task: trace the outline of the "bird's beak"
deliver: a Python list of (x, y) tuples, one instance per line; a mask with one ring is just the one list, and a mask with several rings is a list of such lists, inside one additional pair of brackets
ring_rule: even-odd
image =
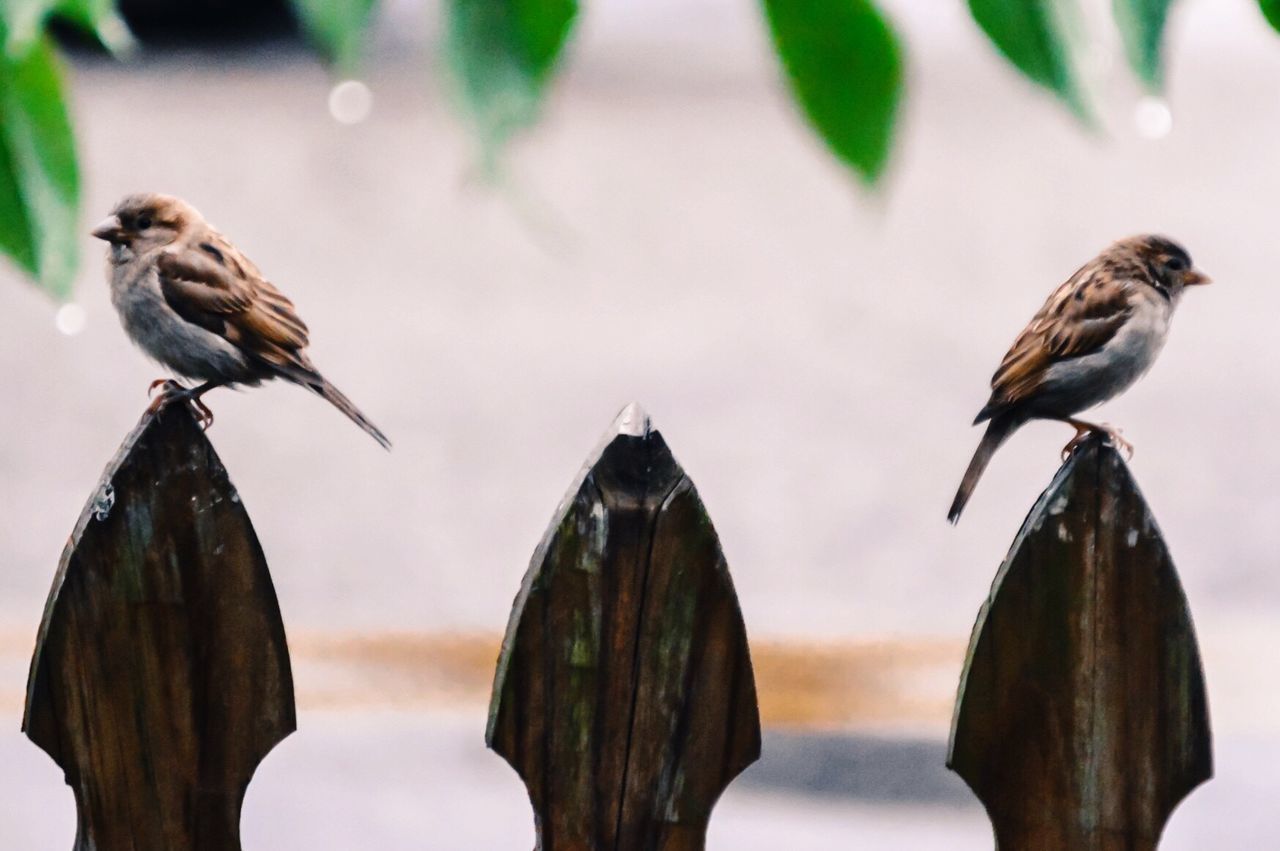
[(1212, 283), (1212, 279), (1198, 269), (1193, 268), (1186, 273), (1183, 280), (1184, 286), (1205, 285)]
[(125, 234), (123, 224), (118, 215), (112, 215), (97, 225), (90, 233), (93, 237), (113, 243), (123, 242)]

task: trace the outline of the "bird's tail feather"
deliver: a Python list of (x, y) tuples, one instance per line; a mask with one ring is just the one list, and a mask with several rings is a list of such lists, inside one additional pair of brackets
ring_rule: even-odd
[(981, 441), (975, 452), (962, 480), (948, 513), (948, 521), (953, 524), (957, 522), (981, 476), (995, 452), (1004, 441), (1022, 424), (1022, 420), (1006, 415), (1002, 416), (998, 415), (991, 420)]
[(391, 450), (391, 441), (340, 391), (336, 387), (321, 376), (317, 374), (305, 385), (311, 390), (321, 396), (332, 404), (378, 442), (384, 449)]

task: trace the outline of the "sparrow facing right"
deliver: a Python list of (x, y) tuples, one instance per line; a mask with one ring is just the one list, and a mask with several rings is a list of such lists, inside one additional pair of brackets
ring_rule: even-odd
[(289, 299), (263, 277), (258, 268), (184, 200), (160, 194), (138, 194), (125, 197), (91, 234), (111, 244), (107, 268), (112, 300), (127, 333), (147, 354), (182, 377), (204, 382), (188, 389), (167, 380), (152, 383), (165, 386), (153, 409), (175, 402), (191, 403), (207, 428), (213, 416), (199, 399), (205, 392), (219, 386), (255, 386), (267, 379), (281, 378), (302, 386), (329, 401), (388, 450), (391, 442), (339, 390), (321, 375), (307, 356), (308, 330)]
[(1099, 431), (1130, 452), (1132, 448), (1113, 427), (1076, 420), (1073, 415), (1103, 402), (1125, 390), (1149, 369), (1166, 340), (1170, 319), (1186, 287), (1210, 283), (1208, 277), (1194, 267), (1186, 250), (1168, 238), (1145, 234), (1114, 243), (1058, 287), (1012, 345), (992, 379), (992, 395), (973, 423), (991, 421), (968, 467), (948, 513), (950, 523), (957, 522), (973, 490), (995, 451), (1013, 432), (1031, 419), (1056, 419), (1074, 426), (1077, 435), (1062, 450), (1065, 457), (1091, 432)]

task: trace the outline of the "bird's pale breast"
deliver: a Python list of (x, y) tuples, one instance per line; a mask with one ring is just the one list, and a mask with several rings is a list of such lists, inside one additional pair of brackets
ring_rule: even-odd
[(153, 265), (137, 268), (130, 264), (112, 269), (112, 301), (130, 338), (151, 357), (181, 376), (202, 381), (221, 381), (231, 383), (256, 383), (256, 369), (243, 352), (223, 338), (187, 321), (172, 310), (161, 292), (157, 273)]
[(1149, 369), (1166, 341), (1173, 305), (1154, 293), (1139, 292), (1134, 299), (1134, 313), (1102, 348), (1088, 355), (1056, 363), (1047, 370), (1039, 393), (1054, 409), (1055, 414), (1070, 415), (1102, 403), (1127, 389)]

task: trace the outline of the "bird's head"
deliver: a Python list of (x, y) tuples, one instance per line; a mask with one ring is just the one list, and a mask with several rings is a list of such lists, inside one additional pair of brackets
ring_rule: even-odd
[(176, 197), (153, 193), (128, 195), (117, 204), (110, 215), (90, 232), (93, 236), (111, 243), (114, 249), (121, 246), (135, 256), (166, 246), (175, 241), (184, 230), (199, 219), (199, 215), (192, 207)]
[(1208, 284), (1212, 280), (1193, 265), (1190, 255), (1182, 246), (1169, 238), (1157, 235), (1143, 235), (1124, 240), (1112, 247), (1115, 252), (1137, 261), (1145, 274), (1141, 277), (1168, 298), (1179, 295), (1185, 287)]

